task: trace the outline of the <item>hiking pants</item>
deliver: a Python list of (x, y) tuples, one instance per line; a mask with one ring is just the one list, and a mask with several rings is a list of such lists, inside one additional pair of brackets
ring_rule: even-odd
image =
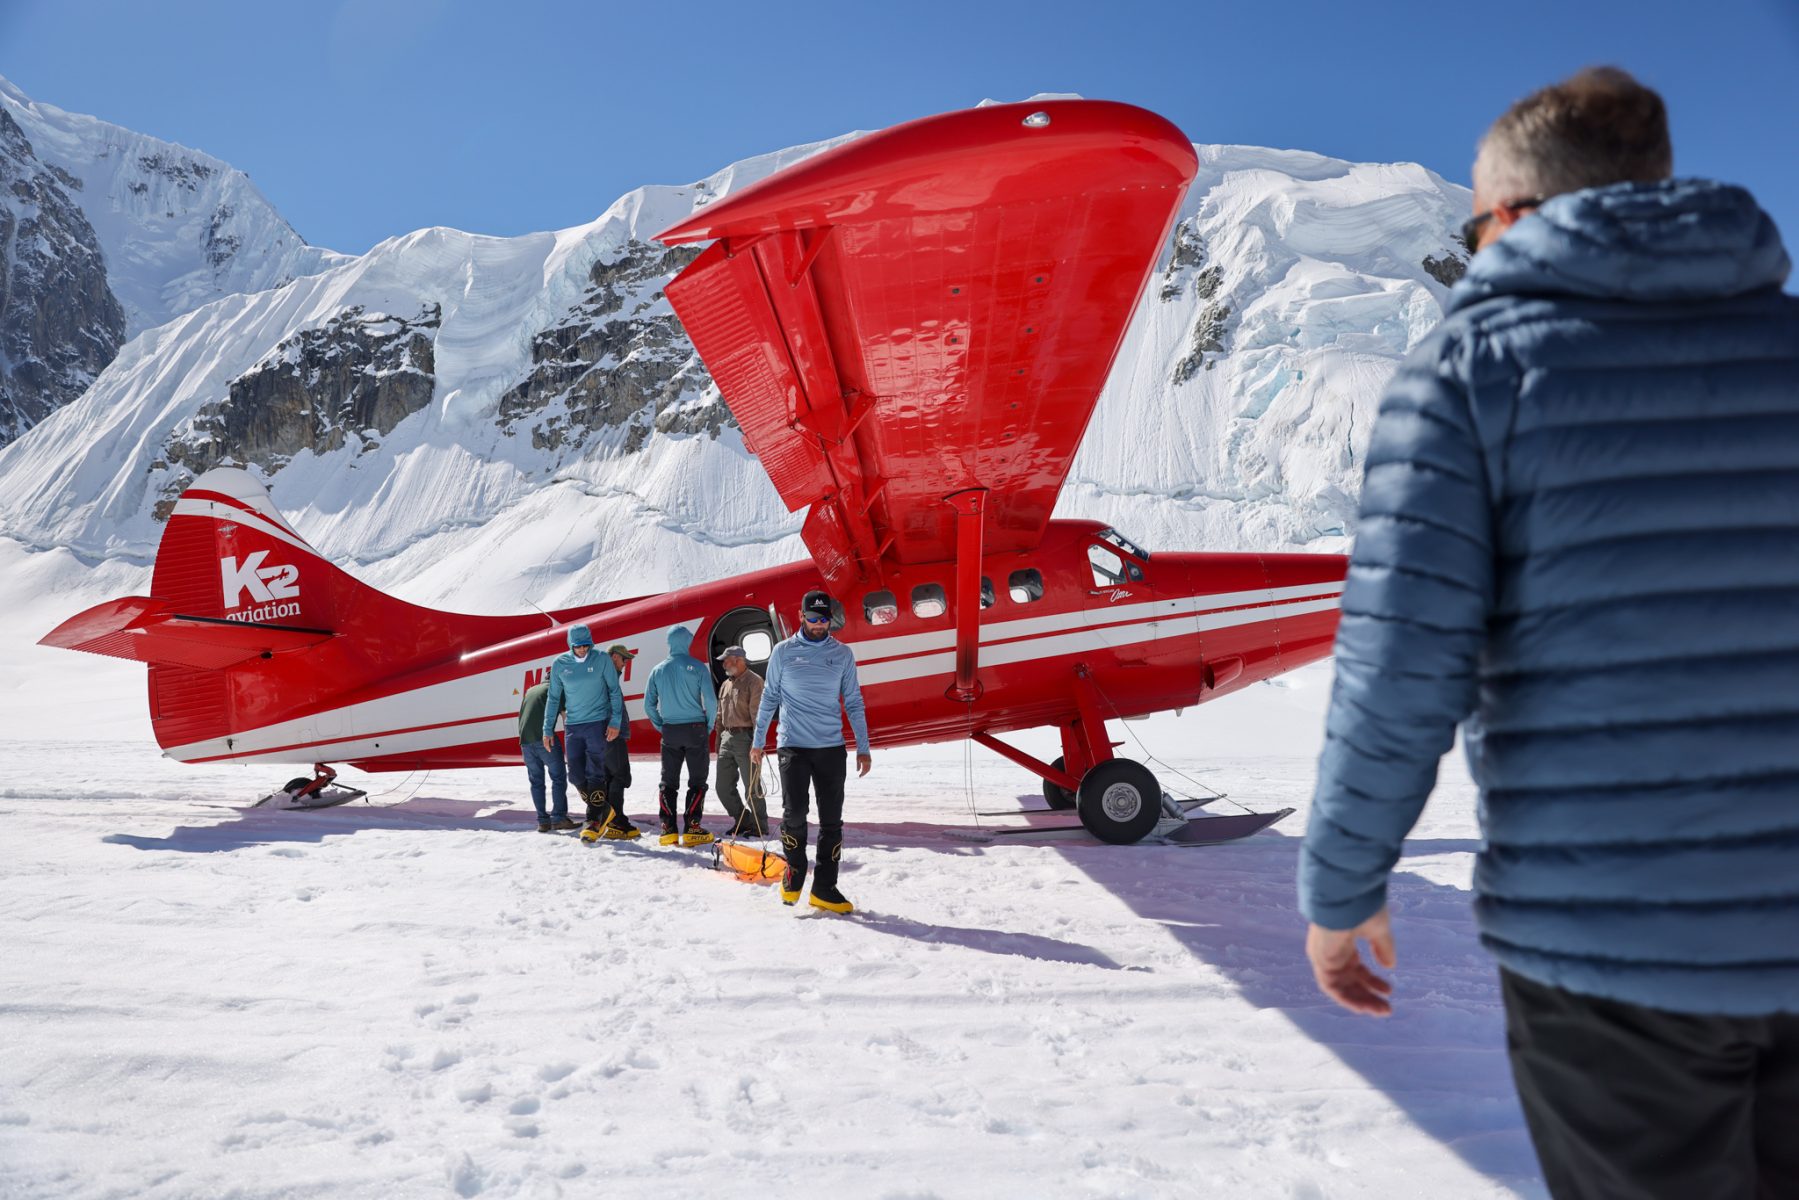
[(1509, 1056), (1526, 1120), (1550, 1193), (1558, 1200), (1633, 1198), (1760, 1200), (1799, 1196), (1799, 1014), (1739, 1017), (1677, 1013), (1593, 997), (1538, 983), (1501, 969)]
[(584, 721), (577, 725), (569, 725), (561, 734), (568, 745), (568, 780), (584, 796), (598, 786), (606, 777), (606, 721)]
[(783, 747), (778, 752), (784, 807), (780, 836), (789, 866), (789, 886), (797, 891), (807, 872), (808, 789), (816, 796), (819, 822), (815, 886), (836, 888), (842, 848), (842, 815), (847, 767), (847, 747), (840, 745), (819, 748)]
[[(763, 836), (768, 828), (765, 794), (749, 758), (753, 736), (753, 730), (728, 730), (721, 731), (717, 756), (716, 791), (720, 802), (731, 821), (735, 832)], [(749, 794), (747, 810), (738, 788), (740, 778)]]
[(680, 794), (680, 781), (683, 764), (687, 767), (688, 787), (686, 803), (682, 808), (685, 814), (684, 829), (691, 830), (700, 828), (704, 793), (708, 780), (708, 750), (709, 728), (705, 723), (672, 723), (662, 726), (662, 735), (660, 793), (664, 828), (673, 828)]

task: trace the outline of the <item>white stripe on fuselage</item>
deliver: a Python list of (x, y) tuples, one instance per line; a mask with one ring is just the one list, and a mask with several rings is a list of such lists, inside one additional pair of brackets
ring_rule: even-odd
[[(299, 761), (350, 761), (516, 737), (516, 713), (470, 721), (495, 705), (493, 697), (510, 695), (531, 662), (527, 661), (232, 735), (229, 749), (222, 737), (169, 749), (167, 756), (181, 760), (222, 757), (238, 760)], [(1340, 605), (1341, 582), (1162, 600), (1053, 614), (983, 625), (980, 663), (993, 666), (1076, 654), (1327, 611)], [(848, 642), (857, 658), (859, 680), (865, 689), (954, 671), (954, 632), (944, 632)], [(630, 719), (643, 720), (642, 692), (625, 697)], [(347, 726), (372, 733), (332, 739), (319, 733)], [(621, 638), (639, 644), (676, 627), (672, 625)], [(1318, 598), (1287, 603), (1266, 603), (1296, 595)], [(459, 721), (434, 730), (417, 728)], [(390, 729), (416, 732), (385, 734)], [(692, 628), (691, 619), (676, 624)]]

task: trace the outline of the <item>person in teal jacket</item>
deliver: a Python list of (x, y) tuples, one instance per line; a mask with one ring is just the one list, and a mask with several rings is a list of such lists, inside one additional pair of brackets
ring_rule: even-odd
[[(717, 715), (717, 701), (710, 669), (690, 654), (692, 633), (679, 626), (668, 633), (669, 656), (651, 670), (644, 699), (645, 712), (661, 739), (662, 774), (659, 797), (663, 844), (702, 845), (715, 839), (702, 826), (704, 798), (707, 785), (709, 732)], [(684, 826), (678, 834), (675, 803), (679, 788), (682, 763), (686, 762), (689, 783), (684, 806)]]
[(604, 788), (604, 753), (607, 743), (619, 737), (624, 723), (623, 695), (617, 672), (609, 656), (595, 653), (592, 636), (586, 625), (575, 625), (568, 632), (569, 651), (552, 661), (543, 722), (545, 749), (554, 751), (552, 731), (558, 715), (566, 712), (565, 740), (569, 777), (586, 802), (588, 823), (604, 825), (609, 819), (609, 806)]

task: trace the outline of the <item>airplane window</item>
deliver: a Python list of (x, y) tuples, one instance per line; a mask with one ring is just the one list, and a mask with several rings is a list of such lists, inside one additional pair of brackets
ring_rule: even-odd
[(766, 662), (772, 652), (773, 638), (766, 630), (754, 629), (742, 635), (741, 643), (748, 661), (754, 663)]
[(913, 588), (911, 595), (912, 612), (914, 616), (923, 619), (931, 619), (943, 616), (947, 611), (947, 604), (943, 586), (934, 583), (919, 585)]
[(892, 591), (883, 590), (867, 594), (864, 600), (865, 618), (870, 625), (882, 625), (894, 622), (899, 614), (897, 599)]
[(980, 601), (980, 607), (984, 609), (993, 607), (996, 602), (996, 595), (993, 583), (990, 578), (983, 576), (980, 581), (981, 594)]
[(1008, 582), (1008, 592), (1010, 600), (1017, 604), (1026, 604), (1042, 599), (1044, 594), (1043, 578), (1037, 569), (1025, 569), (1009, 573)]
[(834, 598), (830, 601), (832, 612), (832, 617), (829, 628), (832, 633), (839, 631), (843, 628), (846, 622), (846, 613), (843, 604)]
[(1121, 585), (1126, 582), (1124, 559), (1101, 543), (1094, 542), (1089, 545), (1088, 554), (1095, 586), (1102, 587)]
[(1100, 534), (1101, 539), (1122, 551), (1125, 556), (1123, 560), (1122, 581), (1129, 582), (1141, 582), (1144, 578), (1144, 573), (1139, 563), (1148, 561), (1150, 555), (1113, 529), (1107, 529)]
[(1107, 529), (1099, 536), (1116, 546), (1127, 554), (1147, 563), (1150, 557), (1149, 553), (1141, 548), (1114, 529)]

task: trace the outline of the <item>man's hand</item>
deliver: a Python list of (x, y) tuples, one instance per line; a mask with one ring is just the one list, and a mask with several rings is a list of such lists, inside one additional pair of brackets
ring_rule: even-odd
[(618, 727), (614, 726), (608, 726), (605, 733), (605, 737), (608, 742), (615, 740), (619, 732)]
[(867, 775), (872, 767), (872, 759), (870, 755), (866, 753), (859, 753), (857, 756), (857, 772), (859, 777)]
[(542, 739), (544, 747), (546, 751), (554, 752), (555, 748), (553, 734), (546, 734)]
[(1357, 940), (1366, 940), (1380, 966), (1390, 971), (1397, 965), (1388, 909), (1384, 908), (1351, 930), (1333, 931), (1312, 923), (1307, 934), (1306, 951), (1319, 987), (1327, 996), (1350, 1011), (1365, 1015), (1386, 1016), (1391, 1014), (1391, 982), (1371, 971), (1358, 952)]
[(757, 746), (750, 750), (749, 755), (752, 765), (759, 765), (763, 762), (766, 752), (763, 747)]

